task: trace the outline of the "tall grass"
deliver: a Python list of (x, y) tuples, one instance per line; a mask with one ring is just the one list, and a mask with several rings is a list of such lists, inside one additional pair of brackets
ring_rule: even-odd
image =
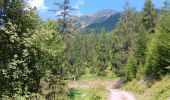
[(170, 97), (170, 75), (168, 75), (164, 77), (160, 80), (150, 81), (146, 82), (142, 82), (138, 81), (135, 79), (132, 81), (128, 83), (123, 87), (122, 88), (122, 89), (127, 91), (131, 91), (135, 93), (139, 100), (168, 100)]
[(106, 100), (107, 95), (107, 91), (103, 88), (92, 88), (86, 89), (80, 88), (72, 89), (74, 88), (70, 89), (70, 92), (68, 96), (69, 98), (69, 100)]

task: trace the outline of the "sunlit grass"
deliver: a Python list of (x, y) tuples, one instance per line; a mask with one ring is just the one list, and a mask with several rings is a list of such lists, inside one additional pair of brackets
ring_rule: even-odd
[(96, 79), (107, 80), (112, 80), (113, 81), (119, 79), (119, 77), (117, 77), (117, 76), (113, 74), (109, 76), (99, 76), (95, 74), (84, 74), (86, 75), (82, 75), (78, 81), (84, 81)]
[(149, 85), (146, 82), (142, 83), (136, 80), (134, 80), (126, 84), (122, 89), (127, 91), (131, 91), (135, 93), (139, 100), (166, 100), (170, 99), (170, 75), (165, 76), (167, 77), (161, 78), (163, 79), (158, 81), (152, 82), (150, 82)]
[(79, 88), (73, 88), (75, 89), (70, 89), (70, 92), (68, 96), (69, 96), (69, 100), (106, 100), (106, 99), (108, 92), (108, 91), (103, 88), (91, 88), (87, 89)]

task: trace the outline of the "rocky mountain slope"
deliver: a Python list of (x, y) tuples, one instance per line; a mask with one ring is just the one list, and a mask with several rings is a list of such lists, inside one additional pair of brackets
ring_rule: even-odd
[(77, 28), (87, 30), (85, 31), (96, 30), (98, 32), (102, 30), (104, 27), (106, 31), (111, 31), (113, 28), (114, 30), (114, 28), (120, 17), (121, 13), (111, 9), (104, 9), (106, 10), (97, 11), (99, 12), (92, 14), (88, 14), (79, 16), (75, 16), (74, 15), (73, 20), (75, 20), (74, 27)]

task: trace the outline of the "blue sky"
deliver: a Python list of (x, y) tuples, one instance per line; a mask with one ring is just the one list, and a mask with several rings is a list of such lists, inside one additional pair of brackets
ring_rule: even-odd
[[(94, 13), (100, 10), (105, 9), (113, 9), (119, 11), (123, 11), (123, 7), (125, 3), (127, 0), (69, 0), (71, 1), (71, 5), (74, 7), (78, 8), (78, 10), (74, 11), (73, 15), (78, 15)], [(54, 2), (59, 2), (64, 0), (26, 0), (26, 2), (28, 2), (32, 7), (35, 6), (36, 6), (40, 15), (43, 19), (50, 18), (54, 19), (56, 18), (56, 14), (48, 11), (48, 9), (58, 9), (56, 8), (58, 7), (54, 6)], [(137, 10), (141, 10), (143, 8), (144, 2), (146, 0), (128, 0), (129, 2), (129, 4)], [(152, 0), (156, 8), (161, 8), (162, 5), (164, 0)]]

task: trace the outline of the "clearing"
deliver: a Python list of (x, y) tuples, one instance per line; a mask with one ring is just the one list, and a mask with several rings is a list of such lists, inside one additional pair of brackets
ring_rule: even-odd
[[(136, 100), (136, 98), (132, 93), (124, 91), (118, 90), (114, 90), (113, 87), (116, 83), (117, 85), (118, 80), (117, 79), (115, 80), (104, 80), (100, 78), (93, 78), (95, 79), (85, 80), (69, 82), (69, 88), (76, 89), (85, 89), (81, 91), (86, 91), (79, 94), (80, 96), (76, 98), (80, 98), (79, 99), (80, 100), (92, 100), (90, 99), (81, 99), (81, 97), (84, 98), (90, 93), (91, 95), (92, 93), (90, 92), (89, 91), (94, 90), (95, 90), (97, 91), (94, 91), (95, 93), (99, 92), (103, 92), (99, 95), (102, 95), (104, 99), (104, 100)], [(72, 100), (78, 100), (78, 99), (71, 99)], [(103, 99), (99, 99), (102, 100), (103, 100)], [(99, 89), (97, 90), (96, 89)], [(101, 90), (102, 88), (102, 91)], [(88, 94), (87, 92), (88, 91)]]

